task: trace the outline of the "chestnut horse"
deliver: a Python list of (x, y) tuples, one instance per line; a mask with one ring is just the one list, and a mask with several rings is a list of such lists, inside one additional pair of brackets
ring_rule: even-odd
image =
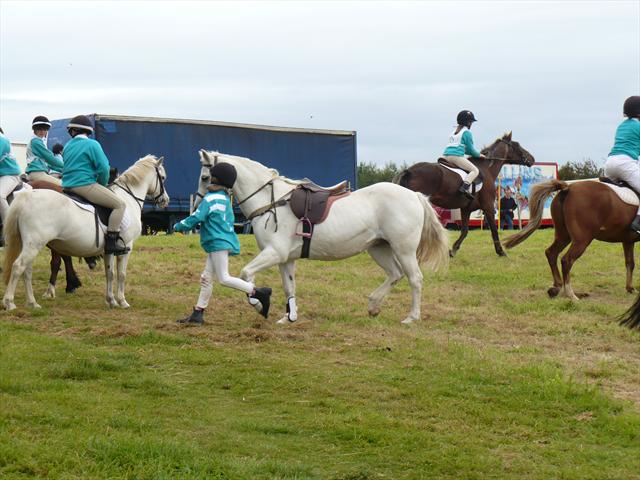
[(473, 158), (469, 160), (480, 169), (483, 186), (481, 190), (476, 193), (473, 200), (468, 199), (458, 191), (462, 181), (459, 175), (443, 166), (436, 163), (418, 163), (402, 171), (392, 181), (412, 190), (420, 192), (428, 196), (431, 203), (440, 207), (448, 209), (460, 208), (462, 223), (461, 233), (449, 253), (453, 257), (468, 234), (469, 219), (472, 212), (479, 209), (483, 211), (491, 232), (496, 253), (501, 256), (506, 255), (500, 243), (498, 231), (494, 221), (496, 192), (495, 181), (501, 169), (504, 164), (511, 164), (531, 166), (535, 162), (534, 157), (517, 142), (512, 140), (512, 133), (511, 132), (496, 140), (489, 146), (484, 148), (481, 153), (486, 155), (487, 159)]
[[(506, 248), (512, 248), (527, 239), (540, 225), (546, 199), (555, 192), (559, 192), (551, 202), (551, 211), (555, 232), (554, 241), (545, 251), (553, 278), (553, 286), (548, 289), (548, 295), (553, 298), (561, 292), (573, 301), (588, 294), (576, 294), (572, 289), (570, 275), (573, 264), (579, 258), (594, 239), (607, 242), (622, 243), (624, 252), (626, 268), (626, 289), (629, 293), (633, 292), (632, 279), (634, 264), (634, 243), (640, 240), (640, 236), (630, 229), (630, 225), (636, 214), (637, 207), (623, 202), (611, 187), (597, 181), (581, 181), (570, 184), (559, 180), (553, 180), (532, 186), (529, 203), (530, 209), (530, 221), (525, 228), (505, 241)], [(557, 264), (558, 255), (569, 245), (571, 246), (561, 259), (562, 273), (561, 277)], [(640, 325), (640, 316), (632, 326)]]

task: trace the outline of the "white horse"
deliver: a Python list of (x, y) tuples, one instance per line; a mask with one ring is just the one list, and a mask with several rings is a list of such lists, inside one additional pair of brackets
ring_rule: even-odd
[[(315, 226), (311, 241), (309, 258), (317, 260), (335, 260), (347, 258), (366, 250), (385, 271), (388, 277), (369, 297), (368, 313), (373, 316), (379, 314), (382, 301), (392, 288), (405, 274), (408, 278), (412, 292), (412, 306), (410, 314), (401, 322), (407, 324), (420, 319), (421, 290), (423, 278), (419, 264), (425, 262), (432, 271), (447, 265), (449, 257), (449, 243), (448, 236), (426, 196), (391, 183), (380, 183), (356, 191), (334, 203), (326, 220)], [(198, 191), (203, 196), (210, 179), (209, 168), (217, 162), (231, 163), (237, 169), (237, 180), (232, 191), (245, 216), (250, 219), (260, 252), (241, 272), (241, 278), (252, 281), (259, 271), (278, 264), (287, 301), (287, 313), (277, 323), (295, 322), (298, 317), (295, 295), (295, 261), (301, 257), (302, 238), (294, 233), (300, 231), (299, 222), (285, 201), (300, 182), (281, 177), (277, 171), (247, 158), (200, 150), (202, 168)]]
[[(70, 198), (52, 190), (33, 190), (17, 196), (10, 206), (5, 227), (5, 242), (4, 279), (7, 286), (3, 300), (4, 307), (8, 310), (15, 309), (14, 296), (18, 280), (24, 274), (28, 307), (39, 308), (33, 293), (32, 282), (32, 265), (38, 253), (44, 246), (49, 245), (59, 254), (83, 257), (102, 255), (104, 248), (104, 233), (96, 231), (94, 214), (77, 206)], [(142, 207), (146, 196), (161, 208), (169, 204), (169, 197), (164, 187), (166, 175), (162, 159), (149, 155), (138, 161), (121, 175), (110, 188), (126, 203), (126, 215), (130, 220), (128, 227), (120, 232), (129, 249), (141, 234), (142, 227), (141, 220)], [(124, 294), (127, 263), (131, 252), (117, 257), (117, 293), (115, 298), (113, 292), (114, 260), (113, 255), (105, 255), (106, 287), (106, 301), (109, 307), (129, 308)], [(46, 296), (55, 297), (55, 287), (50, 284)]]

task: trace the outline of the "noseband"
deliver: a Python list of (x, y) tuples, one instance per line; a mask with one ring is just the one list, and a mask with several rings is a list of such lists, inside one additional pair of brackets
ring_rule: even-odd
[[(155, 169), (156, 173), (156, 184), (154, 190), (155, 192), (160, 186), (160, 193), (151, 199), (152, 203), (157, 206), (159, 200), (163, 197), (166, 191), (164, 185), (164, 180), (163, 180), (158, 167), (156, 165)], [(117, 180), (112, 183), (126, 192), (135, 199), (138, 205), (141, 210), (147, 198), (140, 198), (135, 195), (131, 190), (128, 185), (124, 185), (118, 184)]]

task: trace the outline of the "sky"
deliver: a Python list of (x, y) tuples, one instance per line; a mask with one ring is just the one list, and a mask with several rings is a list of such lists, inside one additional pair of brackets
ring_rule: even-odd
[(640, 1), (413, 1), (306, 2), (124, 1), (0, 1), (0, 125), (12, 141), (28, 141), (32, 117), (43, 114), (52, 119), (92, 113), (195, 119), (282, 126), (357, 131), (358, 162), (409, 164), (435, 160), (446, 144), (459, 110), (471, 109), (479, 120), (472, 129), (477, 146), (488, 144), (507, 130), (540, 162), (581, 161), (589, 157), (602, 165), (612, 145), (616, 126), (623, 120), (622, 105), (627, 96), (640, 94)]

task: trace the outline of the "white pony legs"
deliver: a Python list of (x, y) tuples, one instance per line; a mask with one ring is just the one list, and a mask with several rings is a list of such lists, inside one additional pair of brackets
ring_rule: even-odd
[[(104, 254), (104, 260), (106, 279), (106, 293), (105, 298), (107, 306), (114, 308), (118, 307), (123, 308), (129, 308), (129, 305), (125, 298), (125, 289), (126, 271), (131, 249), (126, 255), (116, 256), (109, 254)], [(113, 290), (114, 276), (117, 280), (117, 284), (116, 295), (114, 296)], [(132, 242), (126, 245), (132, 249)]]
[(3, 303), (5, 309), (10, 310), (17, 308), (14, 302), (15, 291), (20, 278), (24, 273), (27, 299), (27, 305), (36, 308), (40, 307), (35, 300), (31, 283), (32, 277), (32, 265), (40, 249), (33, 245), (28, 241), (23, 247), (22, 251), (12, 266), (10, 279), (4, 294)]
[(113, 294), (113, 284), (114, 276), (115, 260), (114, 255), (110, 254), (105, 254), (104, 259), (106, 282), (106, 295), (105, 297), (107, 305), (111, 308), (114, 308), (118, 306), (118, 304)]
[(285, 314), (277, 323), (281, 324), (292, 323), (298, 320), (297, 307), (295, 296), (296, 285), (295, 282), (295, 260), (290, 260), (286, 262), (279, 264), (279, 268), (285, 295), (287, 299), (287, 310)]
[(392, 249), (386, 242), (382, 244), (376, 245), (369, 248), (368, 252), (377, 264), (384, 269), (387, 275), (385, 280), (375, 291), (370, 294), (369, 299), (368, 311), (370, 316), (377, 316), (380, 312), (380, 307), (384, 299), (394, 285), (403, 278), (404, 273), (401, 267), (395, 259)]
[(132, 242), (127, 245), (129, 252), (123, 255), (116, 257), (117, 267), (117, 287), (116, 300), (118, 304), (121, 308), (129, 308), (130, 306), (125, 298), (125, 287), (126, 273), (128, 262), (131, 252), (133, 248), (133, 244)]

